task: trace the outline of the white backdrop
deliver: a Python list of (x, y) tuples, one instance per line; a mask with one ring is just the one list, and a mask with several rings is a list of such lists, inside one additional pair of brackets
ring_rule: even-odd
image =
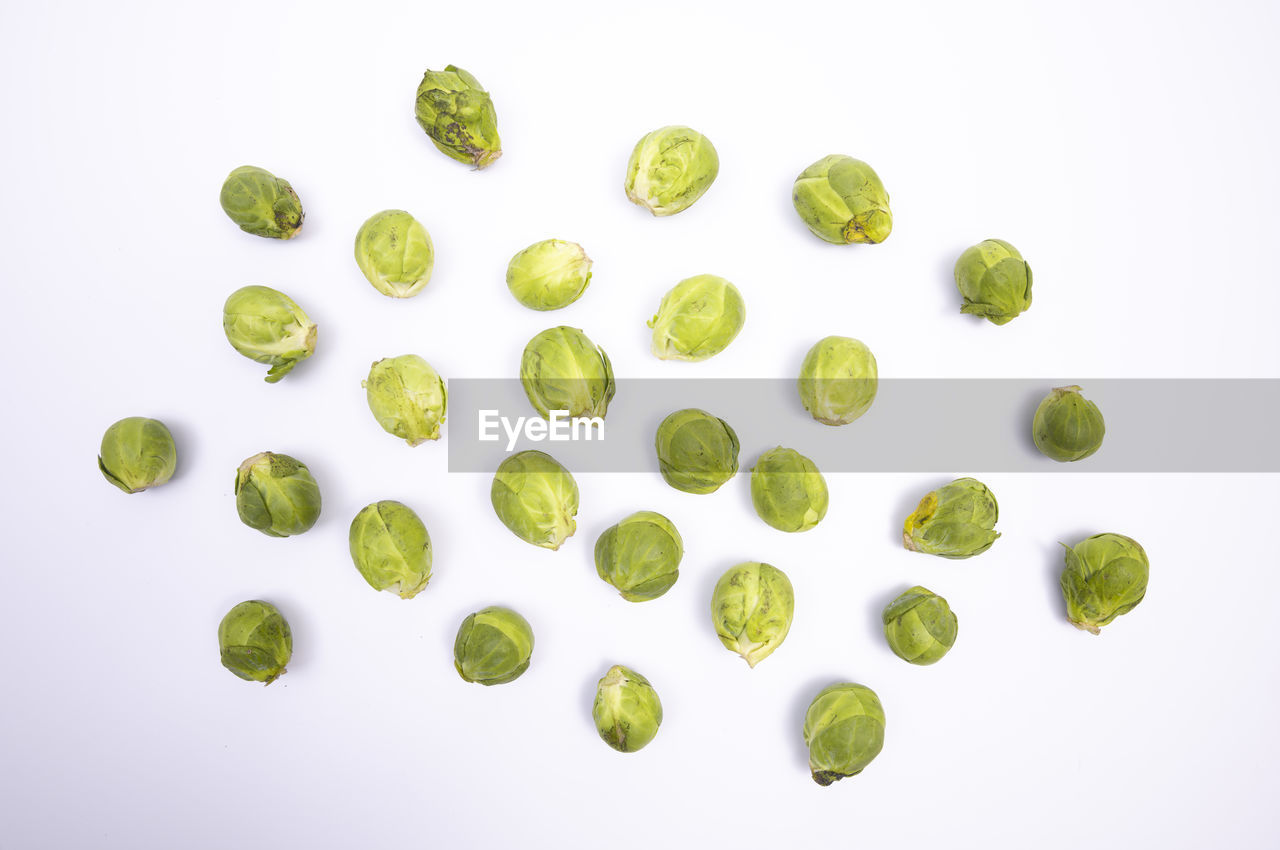
[[(877, 353), (882, 377), (1222, 377), (1277, 377), (1275, 234), (1280, 227), (1275, 4), (1088, 3), (739, 4), (417, 3), (8, 3), (0, 10), (4, 252), (4, 564), (0, 579), (0, 847), (306, 847), (762, 846), (1141, 847), (1274, 846), (1279, 676), (1270, 608), (1280, 589), (1270, 525), (1280, 508), (1275, 476), (986, 475), (966, 468), (929, 475), (830, 475), (831, 514), (814, 532), (784, 536), (753, 516), (743, 475), (712, 496), (681, 495), (653, 475), (583, 476), (579, 532), (556, 554), (517, 541), (492, 516), (487, 476), (448, 474), (445, 442), (410, 449), (376, 427), (359, 385), (373, 359), (415, 351), (449, 377), (513, 376), (526, 340), (552, 323), (578, 326), (607, 348), (619, 376), (792, 376), (810, 343), (830, 333), (860, 337)], [(1093, 638), (1066, 625), (1056, 585), (1060, 546), (1100, 530), (1138, 538), (1152, 557), (1151, 591), (1140, 607)], [(788, 199), (795, 173), (833, 151), (870, 161), (891, 192), (895, 231), (881, 246), (830, 247), (805, 232)], [(753, 671), (718, 645), (706, 612), (711, 587), (724, 568), (750, 558), (784, 568), (797, 588), (797, 619), (785, 646)], [(823, 789), (809, 779), (800, 731), (804, 707), (820, 687), (845, 678), (876, 688), (888, 713), (885, 751), (862, 775)], [(724, 354), (696, 367), (652, 359), (645, 322), (674, 281), (704, 271), (734, 280), (748, 301), (746, 330)], [(480, 174), (437, 153), (412, 119), (413, 94), (424, 67), (465, 66), (494, 94), (505, 156)], [(435, 577), (408, 603), (365, 586), (346, 554), (347, 525), (360, 506), (384, 497), (405, 500), (425, 519), (435, 545)], [(654, 220), (620, 190), (629, 149), (645, 131), (674, 122), (706, 132), (721, 154), (720, 178), (692, 209)], [(318, 352), (278, 385), (226, 345), (218, 318), (227, 293), (253, 282), (290, 292), (320, 325)], [(1002, 539), (982, 557), (957, 563), (905, 552), (899, 523), (923, 492), (958, 474), (980, 474), (1000, 499)], [(632, 606), (595, 577), (590, 548), (603, 528), (641, 507), (672, 516), (688, 545), (680, 581), (660, 600)], [(286, 451), (311, 465), (326, 498), (320, 524), (299, 538), (272, 540), (239, 524), (230, 492), (237, 463), (260, 450)], [(351, 260), (352, 236), (366, 216), (389, 206), (412, 210), (435, 238), (437, 269), (424, 294), (401, 303), (375, 293)], [(949, 272), (960, 249), (992, 235), (1015, 243), (1036, 270), (1035, 306), (1004, 328), (960, 315)], [(520, 609), (537, 632), (532, 668), (508, 687), (464, 684), (451, 668), (452, 637), (463, 615), (491, 603)], [(267, 689), (239, 681), (218, 665), (215, 626), (233, 603), (272, 599), (292, 622), (296, 650), (287, 675)], [(502, 273), (515, 250), (549, 236), (580, 241), (597, 264), (587, 295), (559, 314), (530, 313), (506, 294)], [(130, 414), (164, 419), (179, 441), (179, 474), (164, 488), (127, 498), (102, 480), (93, 461), (104, 428)], [(641, 670), (659, 689), (667, 719), (649, 748), (624, 757), (598, 741), (589, 714), (595, 682), (613, 662)], [(915, 582), (946, 595), (961, 620), (956, 649), (936, 667), (909, 667), (884, 647), (877, 620), (884, 603)], [(248, 162), (290, 179), (308, 212), (301, 237), (285, 244), (240, 233), (216, 202), (225, 173)]]

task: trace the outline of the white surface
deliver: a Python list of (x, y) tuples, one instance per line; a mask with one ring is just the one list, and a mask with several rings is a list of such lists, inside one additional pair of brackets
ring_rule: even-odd
[[(1276, 376), (1277, 22), (1274, 4), (1004, 4), (635, 4), (370, 3), (341, 12), (312, 3), (61, 3), (0, 9), (4, 244), (5, 538), (0, 595), (0, 847), (366, 847), (723, 846), (1275, 847), (1278, 677), (1270, 610), (1280, 585), (1268, 527), (1280, 509), (1275, 476), (983, 476), (1000, 498), (1002, 539), (980, 559), (954, 563), (902, 551), (896, 529), (916, 498), (949, 475), (830, 476), (832, 513), (813, 533), (786, 537), (755, 519), (743, 475), (712, 497), (684, 496), (651, 476), (583, 477), (579, 533), (557, 554), (521, 544), (493, 518), (486, 476), (446, 474), (446, 444), (409, 449), (376, 428), (359, 385), (373, 359), (416, 351), (450, 378), (512, 375), (526, 339), (553, 322), (578, 325), (607, 347), (619, 375), (791, 376), (810, 342), (833, 332), (866, 340), (887, 376)], [(1149, 549), (1153, 574), (1147, 601), (1095, 639), (1064, 624), (1056, 586), (1058, 542), (1108, 529), (1131, 534)], [(872, 162), (891, 191), (896, 228), (880, 247), (827, 247), (802, 229), (788, 199), (794, 174), (832, 151)], [(708, 625), (707, 598), (719, 572), (745, 558), (778, 564), (797, 587), (797, 621), (784, 647), (754, 670), (721, 648)], [(863, 775), (822, 790), (809, 780), (800, 732), (803, 709), (819, 687), (845, 678), (876, 688), (888, 711), (886, 749)], [(726, 353), (695, 368), (651, 359), (644, 322), (674, 281), (705, 270), (734, 280), (748, 299), (747, 329)], [(636, 138), (666, 123), (688, 123), (711, 136), (723, 160), (718, 182), (689, 212), (657, 221), (622, 197), (623, 164)], [(406, 500), (426, 519), (436, 548), (432, 585), (410, 603), (368, 589), (346, 556), (346, 524), (361, 506), (380, 497)], [(453, 62), (473, 71), (495, 96), (505, 156), (478, 174), (436, 152), (411, 118), (421, 70)], [(321, 326), (317, 354), (274, 387), (222, 339), (218, 311), (229, 291), (252, 282), (289, 291)], [(670, 514), (688, 543), (680, 582), (658, 602), (628, 605), (594, 576), (590, 550), (600, 530), (639, 507)], [(268, 448), (310, 463), (326, 497), (320, 524), (298, 539), (270, 540), (237, 522), (230, 487), (239, 460)], [(439, 254), (433, 282), (415, 300), (392, 302), (364, 283), (349, 254), (363, 218), (386, 207), (406, 207), (429, 227)], [(959, 315), (949, 269), (959, 249), (990, 235), (1012, 240), (1036, 268), (1034, 308), (1002, 329)], [(519, 608), (537, 631), (533, 667), (515, 684), (490, 689), (462, 683), (451, 667), (452, 636), (465, 613), (495, 602)], [(284, 679), (266, 689), (238, 681), (218, 665), (214, 629), (228, 607), (248, 597), (275, 600), (294, 627), (295, 656)], [(93, 460), (104, 427), (127, 414), (161, 417), (179, 440), (179, 475), (163, 489), (128, 498), (102, 481)], [(580, 241), (597, 263), (586, 297), (560, 314), (531, 314), (506, 294), (502, 271), (516, 249), (548, 236)], [(588, 714), (595, 681), (615, 661), (634, 666), (656, 683), (667, 715), (658, 739), (640, 754), (620, 756), (598, 741)], [(945, 594), (962, 623), (956, 649), (935, 668), (912, 668), (891, 655), (877, 632), (879, 607), (912, 582)], [(308, 212), (301, 238), (284, 244), (239, 233), (216, 204), (224, 174), (250, 162), (290, 179)]]

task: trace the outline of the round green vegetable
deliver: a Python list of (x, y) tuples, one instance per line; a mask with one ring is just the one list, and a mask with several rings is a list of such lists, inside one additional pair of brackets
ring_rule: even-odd
[(506, 275), (506, 283), (513, 296), (524, 306), (534, 310), (545, 311), (563, 308), (579, 299), (585, 291), (591, 279), (592, 262), (580, 244), (557, 239), (548, 239), (529, 246), (516, 254), (509, 263)]
[(648, 744), (657, 734), (663, 715), (661, 703), (655, 690), (645, 677), (626, 667), (615, 664), (599, 682), (592, 710), (593, 718), (602, 740), (615, 750), (625, 753), (635, 752)]
[(297, 234), (303, 223), (304, 213), (299, 199), (289, 182), (272, 174), (264, 169), (252, 166), (242, 166), (232, 171), (222, 186), (220, 200), (222, 208), (231, 220), (245, 232), (266, 238), (291, 239)]
[(135, 493), (167, 483), (175, 472), (177, 453), (173, 438), (167, 427), (160, 421), (143, 417), (129, 417), (113, 423), (103, 435), (98, 458), (99, 469), (110, 483), (127, 493)]
[(689, 408), (677, 411), (666, 417), (657, 430), (655, 441), (660, 470), (665, 481), (673, 487), (684, 492), (702, 494), (714, 492), (738, 471), (739, 441), (733, 429), (724, 421), (703, 410)]
[(952, 647), (957, 635), (958, 621), (945, 599), (921, 586), (916, 586), (907, 590), (890, 603), (883, 611), (884, 634), (891, 650), (900, 658), (916, 665), (931, 665), (941, 659)]
[(653, 329), (651, 349), (654, 355), (663, 360), (703, 361), (724, 350), (737, 337), (745, 322), (745, 303), (738, 289), (730, 282), (714, 275), (704, 274), (682, 280), (663, 297), (657, 312), (647, 324)]
[(874, 401), (878, 390), (878, 373), (876, 359), (868, 347), (859, 340), (837, 336), (828, 336), (817, 343), (809, 350), (802, 364), (797, 387), (803, 406), (819, 423), (835, 426), (848, 424), (864, 414)]
[(1035, 445), (1047, 457), (1058, 462), (1072, 462), (1086, 458), (1095, 453), (1101, 445), (1105, 434), (1105, 422), (1097, 405), (1083, 397), (1079, 385), (1055, 388), (1038, 406), (1033, 419), (1032, 432)]
[(397, 298), (408, 298), (420, 292), (430, 280), (434, 263), (434, 250), (431, 238), (425, 227), (406, 211), (393, 209), (378, 212), (363, 223), (355, 238), (354, 255), (357, 264), (367, 280), (382, 294)]
[(268, 287), (255, 285), (241, 288), (232, 293), (224, 303), (223, 328), (227, 339), (234, 349), (251, 360), (271, 366), (265, 379), (269, 383), (278, 382), (300, 362), (313, 354), (316, 343), (317, 327), (294, 301), (283, 293)]
[(646, 208), (655, 216), (670, 216), (688, 208), (708, 190), (718, 174), (719, 162), (715, 148), (705, 136), (687, 127), (667, 126), (649, 133), (637, 142), (629, 159), (625, 184), (626, 195), (634, 203)]
[(1003, 325), (1029, 308), (1032, 300), (1032, 271), (1019, 252), (1010, 244), (1001, 240), (989, 239), (965, 250), (956, 262), (954, 274), (956, 284), (964, 301), (960, 312), (984, 317), (996, 325)]
[(542, 331), (530, 340), (523, 352), (520, 369), (521, 381), (528, 399), (542, 417), (549, 418), (551, 411), (566, 411), (569, 417), (604, 417), (616, 390), (615, 381), (610, 361), (603, 349), (595, 345), (581, 330), (562, 326)]
[(471, 73), (449, 64), (443, 71), (426, 71), (417, 91), (415, 106), (416, 120), (437, 148), (451, 158), (483, 169), (498, 159), (502, 153), (495, 110), (490, 96)]
[(880, 752), (883, 746), (885, 719), (883, 708), (875, 692), (863, 685), (852, 683), (838, 683), (822, 689), (806, 711), (803, 730), (804, 739), (809, 748), (811, 770), (814, 781), (823, 786), (860, 773)]
[(516, 453), (503, 460), (496, 473), (491, 488), (491, 502), (498, 517), (506, 527), (521, 539), (539, 547), (555, 550), (576, 531), (575, 517), (579, 506), (579, 490), (572, 474), (552, 457), (540, 451), (530, 450)]
[(666, 593), (678, 578), (683, 551), (682, 539), (674, 524), (663, 515), (650, 511), (639, 511), (628, 516), (601, 534), (595, 545), (594, 555), (597, 572), (600, 578), (614, 586), (627, 601), (637, 602), (655, 599)]
[(741, 656), (751, 668), (775, 651), (786, 638), (794, 616), (794, 594), (792, 585), (785, 573), (769, 564), (757, 562), (744, 562), (730, 569), (718, 580), (712, 595), (711, 608), (713, 626), (723, 645)]
[(368, 405), (376, 420), (386, 432), (403, 439), (412, 447), (429, 440), (437, 440), (446, 417), (448, 393), (444, 380), (427, 361), (417, 355), (409, 354), (376, 361), (372, 364), (368, 377), (362, 384), (366, 391)]
[(953, 559), (968, 558), (986, 551), (1001, 534), (993, 530), (998, 517), (998, 505), (995, 497), (985, 485), (973, 478), (960, 478), (926, 495), (904, 523), (903, 543), (906, 549)]
[(1065, 565), (1060, 581), (1070, 623), (1078, 628), (1096, 634), (1116, 617), (1129, 612), (1143, 600), (1148, 585), (1149, 563), (1146, 553), (1136, 541), (1120, 534), (1104, 533), (1090, 536), (1073, 547), (1065, 545)]
[(876, 172), (866, 163), (848, 156), (830, 155), (807, 167), (796, 179), (793, 188), (793, 202), (796, 210), (811, 232), (828, 242), (838, 244), (883, 242), (891, 233), (892, 221), (888, 194)]
[(516, 679), (528, 669), (534, 644), (534, 636), (530, 625), (524, 617), (510, 608), (494, 606), (485, 608), (466, 617), (460, 626), (454, 644), (455, 668), (465, 681), (489, 686), (508, 683)]
[(237, 511), (243, 523), (271, 537), (286, 537), (306, 532), (317, 522), (321, 508), (321, 496), (317, 483), (304, 464), (287, 455), (263, 452), (246, 459), (238, 468), (234, 488)]
[(779, 447), (763, 453), (751, 471), (751, 497), (757, 514), (770, 526), (785, 532), (801, 532), (814, 528), (826, 514), (828, 506), (828, 491), (825, 479), (811, 460), (793, 449)]
[(387, 500), (371, 504), (362, 509), (352, 521), (349, 531), (349, 550), (355, 566), (370, 585), (378, 591), (388, 590), (398, 593), (402, 599), (410, 599), (425, 588), (431, 576), (432, 564), (432, 550), (429, 535), (425, 526), (413, 510), (400, 502)]
[(239, 678), (268, 685), (286, 672), (286, 666), (291, 657), (292, 637), (288, 623), (275, 606), (259, 600), (241, 602), (232, 608), (221, 621), (218, 628), (218, 639), (222, 665)]

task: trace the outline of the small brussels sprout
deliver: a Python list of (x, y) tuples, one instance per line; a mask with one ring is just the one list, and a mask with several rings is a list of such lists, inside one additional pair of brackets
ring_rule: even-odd
[(448, 392), (444, 380), (427, 361), (417, 355), (409, 354), (375, 361), (372, 365), (368, 377), (362, 384), (366, 391), (367, 403), (376, 420), (386, 432), (403, 439), (411, 446), (416, 446), (428, 440), (437, 440), (446, 417)]
[(429, 535), (425, 526), (413, 510), (398, 501), (385, 500), (371, 504), (362, 509), (352, 521), (349, 531), (349, 550), (355, 566), (370, 585), (377, 590), (390, 590), (409, 600), (425, 588), (431, 576), (432, 550)]
[(416, 120), (439, 150), (454, 159), (482, 169), (496, 161), (502, 153), (495, 110), (490, 96), (471, 73), (449, 64), (443, 71), (426, 71), (417, 91), (415, 107)]
[(223, 184), (220, 195), (220, 205), (229, 218), (245, 232), (266, 238), (291, 239), (297, 234), (303, 224), (304, 214), (299, 198), (289, 182), (272, 174), (264, 169), (252, 166), (242, 166), (233, 170)]
[(852, 683), (839, 683), (828, 687), (819, 692), (806, 711), (802, 735), (809, 748), (811, 770), (814, 781), (823, 786), (860, 773), (880, 752), (883, 746), (885, 719), (883, 708), (875, 692), (863, 685)]
[(874, 401), (878, 390), (878, 372), (876, 360), (869, 348), (859, 340), (837, 336), (828, 336), (817, 343), (809, 350), (802, 364), (797, 386), (803, 406), (819, 423), (836, 426), (849, 424), (864, 414)]
[(761, 455), (751, 473), (751, 497), (757, 514), (770, 526), (785, 532), (802, 532), (813, 528), (824, 518), (828, 507), (828, 491), (825, 479), (812, 461), (793, 449), (778, 447)]
[(378, 212), (363, 223), (355, 238), (354, 253), (356, 262), (365, 277), (379, 293), (396, 298), (408, 298), (420, 292), (430, 280), (434, 263), (434, 250), (431, 238), (425, 227), (406, 211), (393, 209)]
[(317, 327), (294, 301), (283, 293), (265, 286), (247, 286), (233, 292), (224, 303), (223, 328), (227, 339), (234, 349), (251, 360), (271, 366), (265, 379), (269, 383), (278, 382), (301, 361), (311, 356), (315, 350)]
[(516, 254), (509, 263), (506, 275), (507, 286), (518, 302), (531, 309), (545, 311), (560, 309), (578, 300), (585, 291), (591, 279), (592, 262), (580, 244), (557, 239), (548, 239), (529, 246)]
[(252, 600), (237, 604), (222, 619), (218, 628), (218, 639), (222, 665), (239, 678), (268, 685), (286, 672), (286, 666), (291, 657), (292, 637), (288, 623), (275, 606), (261, 600)]
[(545, 330), (533, 337), (524, 349), (520, 369), (521, 381), (529, 401), (542, 417), (550, 419), (550, 411), (567, 411), (570, 417), (604, 417), (616, 390), (615, 381), (610, 361), (603, 349), (595, 345), (581, 330), (561, 326)]
[(682, 280), (663, 297), (657, 312), (647, 324), (653, 329), (651, 350), (656, 357), (665, 360), (703, 361), (723, 351), (737, 337), (745, 322), (745, 303), (738, 289), (729, 281), (713, 275), (703, 274)]
[(167, 483), (175, 471), (177, 454), (173, 438), (167, 427), (160, 421), (143, 417), (129, 417), (113, 423), (103, 435), (98, 458), (99, 469), (110, 483), (127, 493), (135, 493)]
[(1136, 541), (1120, 534), (1104, 533), (1090, 536), (1073, 547), (1065, 545), (1065, 565), (1060, 581), (1070, 624), (1094, 634), (1117, 617), (1130, 611), (1143, 600), (1148, 584), (1149, 562), (1146, 553)]
[(286, 537), (306, 532), (317, 522), (321, 508), (321, 495), (317, 484), (306, 466), (294, 458), (281, 454), (263, 452), (246, 459), (238, 468), (234, 488), (238, 514), (243, 523), (271, 537)]
[(683, 551), (682, 538), (673, 523), (663, 515), (650, 511), (639, 511), (628, 516), (604, 532), (596, 542), (594, 555), (597, 572), (600, 578), (614, 586), (627, 601), (637, 602), (655, 599), (666, 593), (678, 578)]
[(540, 451), (529, 450), (516, 453), (503, 460), (496, 473), (491, 488), (491, 502), (498, 517), (506, 527), (522, 540), (543, 548), (557, 550), (576, 530), (575, 518), (579, 504), (579, 490), (572, 474), (552, 457)]
[(1044, 456), (1059, 462), (1070, 462), (1084, 459), (1095, 453), (1101, 445), (1105, 432), (1105, 422), (1097, 405), (1083, 397), (1079, 385), (1055, 388), (1040, 404), (1034, 414), (1032, 432), (1034, 443)]
[(593, 718), (601, 738), (616, 751), (628, 753), (640, 750), (656, 736), (663, 717), (662, 707), (658, 695), (648, 680), (637, 672), (616, 664), (599, 681), (592, 711)]
[(1032, 300), (1032, 270), (1012, 244), (992, 238), (966, 249), (957, 260), (954, 271), (955, 282), (964, 301), (960, 312), (984, 317), (996, 325), (1003, 325), (1029, 308)]
[(794, 615), (794, 594), (792, 585), (784, 572), (768, 564), (757, 562), (744, 562), (730, 569), (718, 580), (712, 595), (711, 610), (713, 625), (723, 645), (741, 656), (751, 668), (775, 651), (786, 638)]
[(793, 201), (796, 211), (812, 233), (828, 242), (838, 244), (883, 242), (891, 233), (892, 221), (888, 194), (876, 172), (866, 163), (848, 156), (830, 155), (807, 167), (796, 179), (793, 188)]
[(957, 635), (958, 621), (945, 599), (921, 586), (915, 586), (902, 593), (885, 608), (882, 616), (885, 636), (891, 650), (900, 658), (916, 665), (931, 665), (941, 659), (952, 647)]
[(973, 478), (960, 478), (926, 495), (904, 523), (903, 543), (906, 549), (953, 559), (968, 558), (986, 551), (1000, 535), (994, 528), (998, 515), (998, 505), (995, 497), (985, 485)]
[(679, 213), (690, 206), (708, 190), (718, 174), (719, 162), (716, 150), (705, 136), (687, 127), (669, 126), (648, 133), (637, 142), (630, 156), (624, 188), (629, 201), (648, 209), (655, 216), (667, 216)]
[(703, 410), (690, 408), (677, 411), (666, 417), (657, 430), (655, 441), (660, 470), (664, 480), (671, 486), (686, 493), (705, 494), (714, 492), (738, 471), (739, 442), (736, 434), (728, 423)]
[(508, 683), (516, 679), (528, 669), (534, 644), (534, 636), (530, 625), (524, 617), (510, 608), (494, 606), (485, 608), (466, 617), (460, 626), (454, 644), (455, 668), (465, 681), (489, 686)]

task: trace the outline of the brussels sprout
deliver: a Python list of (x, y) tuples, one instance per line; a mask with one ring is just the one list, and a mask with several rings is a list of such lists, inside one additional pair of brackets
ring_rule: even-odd
[(852, 683), (839, 683), (825, 688), (814, 698), (805, 714), (803, 733), (810, 755), (809, 763), (814, 781), (823, 786), (860, 773), (880, 752), (883, 746), (885, 719), (883, 708), (875, 692), (863, 685)]
[(999, 514), (995, 496), (985, 485), (973, 478), (960, 478), (926, 495), (905, 522), (903, 535), (904, 547), (908, 550), (936, 555), (951, 559), (963, 559), (985, 552), (1001, 534), (993, 530)]
[(980, 316), (998, 325), (1005, 324), (1029, 308), (1032, 300), (1032, 270), (1012, 244), (991, 238), (965, 250), (956, 262), (954, 274), (956, 284), (964, 300), (960, 312)]
[(528, 399), (542, 417), (549, 418), (551, 410), (567, 411), (570, 417), (604, 417), (616, 390), (612, 367), (607, 354), (580, 330), (561, 326), (545, 330), (533, 337), (524, 349), (520, 370), (521, 381)]
[(489, 686), (508, 683), (516, 679), (528, 669), (534, 644), (534, 636), (530, 625), (524, 617), (510, 608), (494, 606), (485, 608), (466, 617), (460, 626), (454, 644), (455, 668), (465, 681)]
[(355, 260), (366, 279), (382, 294), (397, 298), (408, 298), (420, 292), (430, 280), (434, 263), (434, 250), (431, 238), (425, 227), (408, 212), (401, 210), (384, 210), (367, 219), (356, 234), (354, 250)]
[(227, 339), (234, 349), (251, 360), (272, 366), (265, 379), (269, 383), (278, 382), (300, 362), (313, 354), (316, 343), (317, 327), (297, 304), (285, 294), (265, 286), (247, 286), (233, 292), (224, 303), (223, 328)]
[(413, 510), (400, 502), (387, 500), (371, 504), (362, 509), (352, 521), (349, 532), (349, 550), (355, 566), (370, 585), (377, 590), (390, 590), (409, 600), (425, 588), (431, 576), (432, 560), (431, 542), (426, 527)]
[(794, 615), (794, 592), (788, 577), (780, 570), (768, 564), (757, 562), (744, 562), (730, 569), (718, 580), (712, 595), (711, 610), (713, 625), (723, 645), (741, 656), (751, 668), (775, 651), (786, 638)]
[(238, 514), (243, 523), (271, 537), (286, 537), (306, 532), (317, 522), (321, 508), (321, 495), (317, 484), (306, 466), (292, 457), (263, 451), (247, 459), (238, 468), (234, 488)]
[(291, 657), (292, 639), (290, 627), (277, 608), (269, 603), (257, 599), (240, 603), (232, 608), (221, 621), (218, 628), (218, 639), (222, 665), (239, 678), (268, 685), (286, 672), (286, 666)]
[(160, 421), (142, 417), (129, 417), (113, 423), (103, 435), (98, 462), (100, 471), (110, 483), (127, 493), (134, 493), (169, 482), (176, 466), (176, 447), (169, 429)]
[(665, 481), (673, 487), (686, 493), (703, 494), (714, 492), (738, 471), (739, 441), (733, 429), (724, 421), (703, 410), (690, 408), (677, 411), (666, 417), (657, 430), (655, 441), (660, 470)]
[(1101, 445), (1105, 432), (1104, 419), (1096, 404), (1083, 398), (1079, 385), (1055, 388), (1040, 404), (1034, 414), (1032, 432), (1035, 445), (1047, 457), (1058, 462), (1070, 462), (1084, 459), (1095, 453)]
[(703, 274), (682, 280), (663, 297), (657, 312), (647, 324), (653, 331), (651, 348), (654, 355), (663, 360), (703, 361), (724, 350), (736, 337), (745, 323), (745, 303), (738, 289), (729, 281), (713, 275)]
[(803, 406), (819, 423), (835, 426), (848, 424), (864, 414), (874, 401), (878, 388), (878, 372), (875, 357), (866, 345), (858, 340), (846, 337), (828, 336), (817, 343), (809, 350), (802, 364), (797, 386)]
[(579, 299), (590, 282), (592, 262), (580, 244), (556, 239), (548, 239), (529, 246), (516, 254), (509, 263), (506, 275), (507, 286), (518, 302), (531, 309), (545, 311), (563, 308)]
[(503, 460), (496, 473), (491, 488), (491, 501), (498, 518), (519, 538), (539, 547), (555, 550), (576, 531), (575, 517), (579, 504), (579, 489), (571, 473), (553, 458), (540, 451), (529, 450), (516, 453)]
[(601, 579), (614, 586), (627, 601), (637, 602), (655, 599), (666, 593), (678, 578), (683, 551), (682, 538), (673, 523), (663, 515), (650, 511), (639, 511), (628, 516), (604, 532), (597, 540), (594, 552), (596, 568)]
[(1144, 597), (1149, 579), (1149, 560), (1143, 548), (1132, 538), (1112, 533), (1103, 533), (1089, 537), (1072, 547), (1062, 544), (1066, 550), (1065, 565), (1060, 581), (1070, 623), (1080, 629), (1096, 634), (1115, 618), (1132, 610)]
[(289, 182), (261, 168), (250, 166), (242, 166), (233, 170), (223, 184), (220, 195), (220, 205), (229, 218), (245, 232), (266, 238), (291, 239), (297, 234), (303, 223), (304, 213), (299, 199)]
[(625, 753), (635, 752), (648, 744), (657, 734), (663, 715), (661, 703), (655, 690), (645, 677), (626, 667), (615, 664), (599, 682), (592, 710), (593, 718), (602, 740), (615, 750)]
[(837, 244), (883, 242), (891, 233), (892, 221), (888, 194), (876, 172), (866, 163), (848, 156), (830, 155), (807, 167), (796, 179), (793, 188), (793, 201), (796, 211), (812, 233), (826, 241)]
[(502, 155), (495, 110), (490, 96), (471, 73), (449, 64), (442, 72), (427, 70), (417, 90), (415, 112), (416, 120), (438, 149), (455, 160), (472, 164), (480, 170), (496, 161)]
[(446, 417), (448, 392), (444, 380), (424, 359), (416, 355), (408, 354), (376, 361), (372, 364), (368, 377), (361, 385), (366, 389), (367, 403), (376, 420), (386, 432), (403, 439), (411, 446), (416, 446), (428, 440), (437, 440)]
[(813, 528), (824, 518), (828, 507), (828, 491), (825, 479), (811, 460), (792, 449), (778, 447), (761, 455), (751, 473), (751, 497), (757, 514), (770, 526), (785, 532), (802, 532)]
[(637, 142), (629, 159), (625, 184), (626, 195), (632, 202), (646, 208), (655, 216), (667, 216), (679, 213), (690, 206), (708, 190), (718, 173), (719, 161), (715, 148), (705, 136), (687, 127), (667, 126), (649, 133)]
[(902, 593), (883, 610), (884, 635), (891, 650), (900, 658), (916, 665), (931, 665), (941, 659), (952, 647), (957, 635), (958, 621), (945, 599), (920, 586), (915, 586)]

